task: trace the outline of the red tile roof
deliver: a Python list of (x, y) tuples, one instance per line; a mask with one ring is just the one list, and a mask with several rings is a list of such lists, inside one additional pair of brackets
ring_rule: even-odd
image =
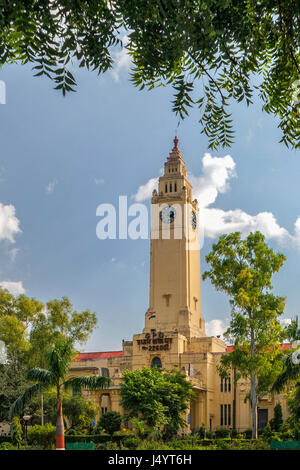
[(108, 351), (106, 352), (95, 352), (79, 353), (75, 359), (73, 360), (76, 361), (80, 361), (91, 360), (102, 359), (112, 357), (118, 357), (123, 356), (123, 351)]
[[(289, 349), (292, 347), (291, 343), (285, 343), (280, 346), (280, 347), (282, 350)], [(232, 352), (234, 350), (234, 346), (227, 346), (227, 347), (226, 351), (228, 352)]]

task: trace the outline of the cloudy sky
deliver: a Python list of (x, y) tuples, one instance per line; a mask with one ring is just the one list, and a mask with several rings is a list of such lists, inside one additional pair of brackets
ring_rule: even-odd
[[(129, 59), (123, 51), (115, 55), (115, 69), (101, 77), (83, 70), (77, 71), (78, 91), (63, 99), (47, 79), (33, 78), (30, 68), (14, 65), (1, 69), (0, 78), (6, 85), (6, 105), (0, 104), (0, 283), (14, 293), (24, 293), (44, 301), (67, 295), (77, 310), (88, 308), (98, 313), (99, 327), (87, 345), (85, 350), (101, 350), (120, 349), (122, 339), (128, 339), (143, 328), (144, 314), (148, 306), (149, 262), (149, 240), (99, 240), (96, 236), (96, 207), (102, 203), (118, 204), (119, 195), (127, 195), (130, 201), (148, 202), (171, 147), (178, 121), (171, 109), (172, 90), (168, 88), (138, 92), (129, 81)], [(300, 247), (300, 155), (278, 143), (280, 135), (273, 118), (262, 113), (256, 99), (255, 105), (247, 110), (243, 104), (232, 107), (237, 139), (231, 149), (209, 152), (207, 138), (200, 134), (197, 109), (178, 128), (179, 143), (201, 210), (201, 221), (206, 235), (202, 253), (202, 270), (205, 269), (205, 256), (220, 234), (238, 230), (246, 236), (250, 231), (261, 230), (274, 250), (284, 252), (288, 260), (274, 279), (275, 292), (288, 297), (285, 316), (289, 318), (299, 313)], [(213, 289), (207, 280), (202, 286), (202, 309), (210, 334), (218, 334), (228, 322), (230, 311), (227, 298)]]

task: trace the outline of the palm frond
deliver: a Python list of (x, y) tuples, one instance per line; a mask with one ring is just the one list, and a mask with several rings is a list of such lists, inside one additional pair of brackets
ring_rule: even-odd
[(64, 379), (67, 375), (69, 370), (70, 364), (76, 353), (73, 346), (73, 340), (70, 338), (63, 338), (59, 337), (56, 341), (54, 346), (46, 354), (49, 365), (49, 368), (52, 373), (57, 379)]
[(275, 382), (272, 387), (272, 391), (279, 392), (283, 390), (284, 388), (288, 383), (293, 381), (299, 379), (300, 375), (300, 364), (294, 364), (292, 354), (290, 354), (285, 358), (284, 368), (283, 372), (278, 376)]
[(78, 377), (72, 378), (63, 383), (66, 389), (67, 388), (72, 387), (74, 391), (75, 390), (79, 390), (83, 389), (88, 390), (97, 390), (102, 389), (107, 387), (111, 384), (111, 380), (109, 378), (100, 376), (85, 376), (83, 377)]
[(9, 414), (9, 418), (11, 419), (15, 416), (20, 416), (23, 412), (25, 407), (32, 399), (37, 393), (41, 392), (47, 388), (47, 387), (38, 383), (38, 384), (31, 385), (33, 386), (27, 388), (19, 398), (14, 402), (10, 408)]
[(53, 376), (51, 372), (47, 370), (40, 368), (32, 368), (34, 369), (30, 369), (27, 375), (28, 379), (35, 382), (39, 382), (40, 384), (49, 385), (51, 384), (53, 380)]

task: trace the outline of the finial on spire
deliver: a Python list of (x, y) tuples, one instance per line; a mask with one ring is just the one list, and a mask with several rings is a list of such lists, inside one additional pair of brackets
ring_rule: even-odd
[(178, 149), (178, 141), (179, 141), (177, 137), (177, 135), (175, 135), (174, 142), (174, 146), (173, 150)]

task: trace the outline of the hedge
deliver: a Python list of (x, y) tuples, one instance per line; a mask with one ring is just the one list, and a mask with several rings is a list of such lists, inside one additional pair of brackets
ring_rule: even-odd
[(0, 444), (3, 442), (12, 442), (12, 438), (10, 434), (9, 436), (3, 435), (5, 436), (0, 436)]
[(111, 441), (115, 442), (120, 443), (123, 439), (128, 437), (128, 435), (115, 435), (111, 436), (107, 434), (83, 434), (79, 435), (65, 435), (65, 442), (71, 443), (78, 442), (92, 442), (96, 444), (101, 443), (105, 443)]

